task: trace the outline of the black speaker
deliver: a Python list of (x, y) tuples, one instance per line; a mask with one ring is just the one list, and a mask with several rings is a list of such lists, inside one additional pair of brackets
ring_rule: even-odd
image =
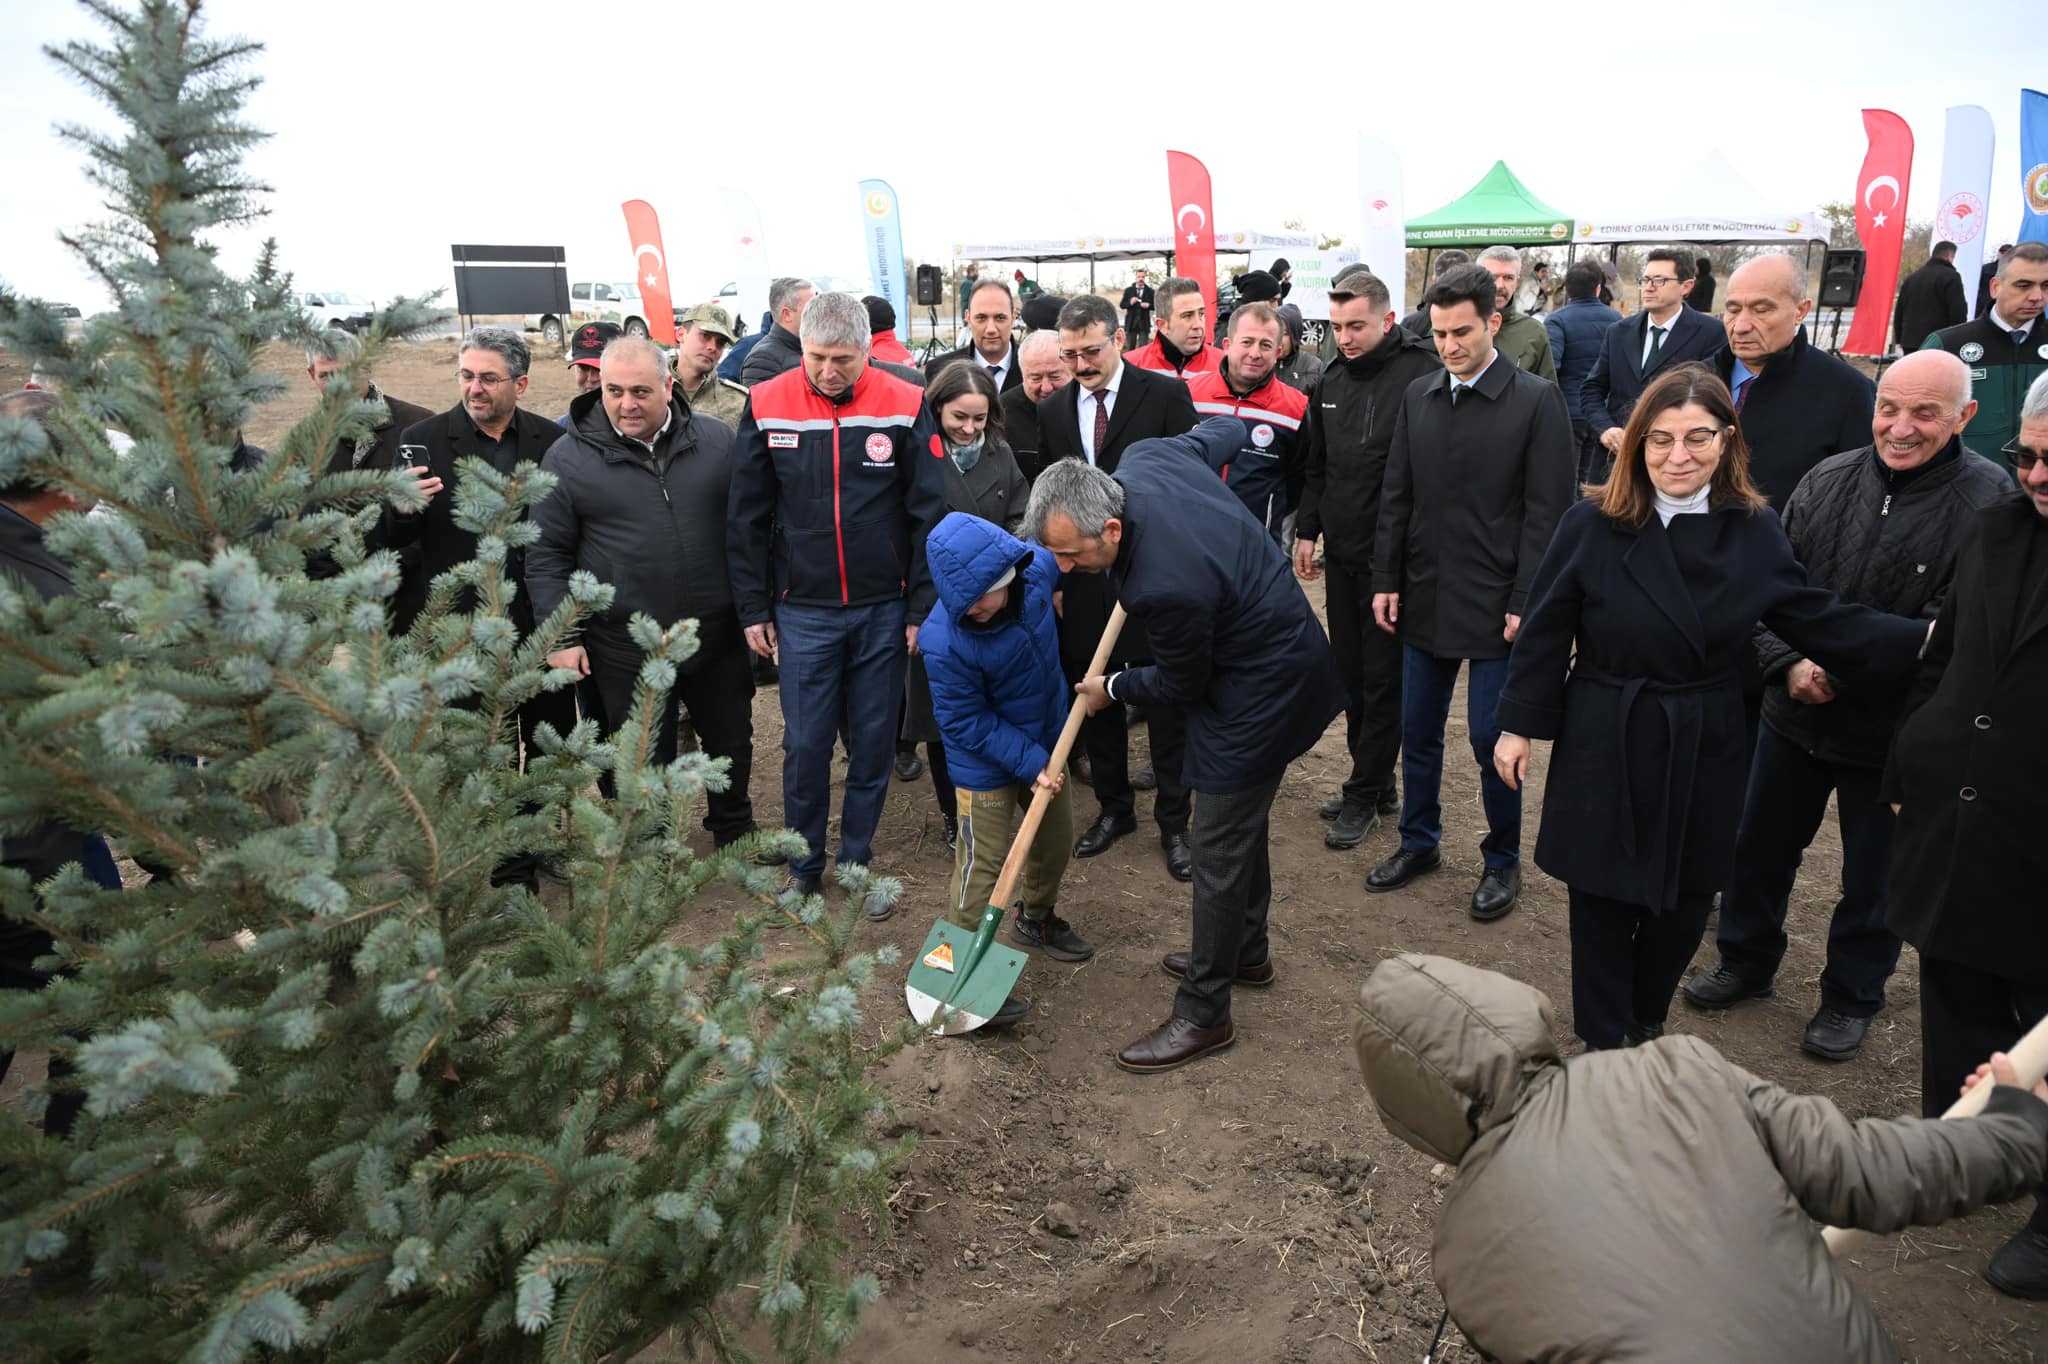
[(1859, 295), (1864, 273), (1866, 253), (1860, 249), (1829, 250), (1825, 252), (1822, 268), (1819, 304), (1824, 307), (1854, 307)]
[(922, 264), (916, 267), (915, 300), (918, 306), (933, 307), (938, 306), (942, 300), (944, 289), (942, 269), (937, 265)]

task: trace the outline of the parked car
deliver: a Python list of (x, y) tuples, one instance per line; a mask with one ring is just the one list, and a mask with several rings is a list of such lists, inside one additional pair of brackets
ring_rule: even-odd
[[(710, 301), (724, 307), (735, 320), (743, 336), (756, 317), (748, 317), (739, 300), (739, 284), (735, 281), (728, 281)], [(819, 292), (840, 292), (852, 294), (856, 299), (873, 292), (869, 285), (848, 278), (831, 275), (812, 275), (805, 277), (812, 280), (815, 289)], [(765, 309), (765, 299), (760, 306)]]
[(85, 324), (84, 314), (77, 306), (66, 303), (43, 300), (44, 305), (61, 322), (63, 333), (67, 339), (75, 339), (83, 332)]
[(345, 291), (321, 290), (300, 292), (292, 295), (302, 312), (318, 326), (339, 328), (353, 333), (366, 329), (372, 320), (375, 305), (370, 301)]
[[(548, 343), (560, 346), (569, 331), (587, 322), (610, 321), (619, 324), (628, 335), (645, 337), (648, 333), (646, 311), (639, 284), (635, 281), (591, 282), (573, 282), (570, 287), (570, 309), (566, 316), (550, 312), (527, 315), (524, 320), (525, 329), (539, 331)], [(671, 305), (672, 318), (679, 324), (684, 309)]]

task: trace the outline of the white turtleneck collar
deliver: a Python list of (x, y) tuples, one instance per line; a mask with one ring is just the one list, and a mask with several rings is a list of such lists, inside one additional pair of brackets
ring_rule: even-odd
[(1668, 527), (1673, 517), (1678, 515), (1703, 513), (1707, 511), (1711, 487), (1710, 483), (1701, 487), (1696, 493), (1684, 498), (1674, 499), (1653, 488), (1655, 509), (1661, 523)]

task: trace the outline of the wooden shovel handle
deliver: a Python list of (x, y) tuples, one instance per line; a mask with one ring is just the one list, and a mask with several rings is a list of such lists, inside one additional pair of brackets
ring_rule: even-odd
[[(2009, 1049), (2007, 1054), (2021, 1086), (2030, 1087), (2048, 1075), (2048, 1017), (2038, 1022)], [(1987, 1079), (1959, 1097), (1942, 1115), (1941, 1120), (1974, 1116), (1981, 1112), (1990, 1098), (1993, 1083)], [(1854, 1247), (1868, 1234), (1859, 1230), (1829, 1227), (1822, 1234), (1831, 1253), (1839, 1258)]]
[[(1041, 787), (1034, 789), (1033, 798), (1008, 852), (991, 899), (991, 904), (1006, 911), (1034, 839), (1054, 793)], [(1086, 701), (1077, 695), (1055, 747), (1048, 760), (1048, 770), (1063, 772), (1072, 748), (1087, 714)], [(1118, 603), (1113, 610), (1084, 676), (1103, 674), (1126, 618), (1125, 609)]]

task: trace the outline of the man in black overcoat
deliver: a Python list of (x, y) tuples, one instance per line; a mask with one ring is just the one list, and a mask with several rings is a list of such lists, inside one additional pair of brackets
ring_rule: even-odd
[(1513, 908), (1520, 889), (1521, 796), (1494, 771), (1493, 751), (1499, 733), (1495, 709), (1526, 598), (1551, 534), (1574, 497), (1576, 448), (1565, 400), (1556, 385), (1512, 364), (1493, 345), (1500, 321), (1493, 275), (1473, 264), (1448, 271), (1423, 296), (1444, 371), (1415, 380), (1405, 393), (1387, 463), (1373, 547), (1373, 608), (1377, 625), (1403, 639), (1401, 844), (1366, 878), (1368, 891), (1389, 892), (1440, 866), (1441, 788), (1446, 721), (1459, 671), (1468, 666), (1468, 731), (1480, 772), (1488, 833), (1482, 844), (1484, 870), (1471, 901), (1471, 914), (1482, 922), (1500, 918)]
[(1270, 809), (1287, 765), (1316, 742), (1343, 705), (1343, 692), (1325, 634), (1277, 544), (1213, 470), (1244, 442), (1242, 421), (1215, 417), (1183, 437), (1143, 441), (1126, 452), (1115, 475), (1068, 460), (1048, 467), (1035, 484), (1026, 517), (1026, 532), (1053, 552), (1069, 581), (1098, 574), (1134, 619), (1147, 625), (1153, 662), (1084, 678), (1077, 688), (1093, 713), (1127, 701), (1184, 714), (1188, 737), (1184, 770), (1173, 774), (1194, 791), (1192, 947), (1164, 958), (1164, 970), (1182, 980), (1170, 1019), (1117, 1054), (1117, 1065), (1137, 1073), (1169, 1070), (1233, 1042), (1232, 985), (1266, 986), (1275, 978), (1268, 945)]
[[(1711, 1011), (1769, 994), (1787, 947), (1786, 910), (1805, 853), (1834, 800), (1841, 834), (1840, 892), (1829, 919), (1819, 1007), (1806, 1026), (1801, 1049), (1825, 1060), (1846, 1061), (1857, 1054), (1898, 958), (1901, 942), (1882, 922), (1893, 819), (1877, 788), (1906, 693), (1905, 687), (1857, 687), (1759, 625), (1754, 644), (1764, 683), (1763, 713), (1717, 933), (1720, 961), (1686, 983), (1686, 1000)], [(1843, 599), (1896, 615), (1929, 619), (1940, 609), (1975, 512), (2011, 490), (2002, 466), (1965, 447), (1966, 428), (1976, 412), (1966, 366), (1954, 356), (1935, 350), (1903, 358), (1882, 376), (1871, 444), (1825, 460), (1803, 479), (1784, 509), (1783, 526), (1810, 581)]]
[(1120, 302), (1127, 343), (1134, 348), (1149, 343), (1156, 291), (1147, 283), (1147, 268), (1139, 267), (1134, 271), (1135, 281), (1125, 289)]
[[(1124, 452), (1138, 440), (1184, 434), (1197, 424), (1187, 384), (1173, 374), (1143, 370), (1122, 360), (1123, 335), (1108, 300), (1084, 294), (1063, 307), (1058, 326), (1061, 354), (1073, 372), (1075, 381), (1042, 400), (1037, 406), (1042, 465), (1074, 458), (1114, 475)], [(1137, 827), (1126, 730), (1120, 713), (1091, 715), (1080, 738), (1089, 758), (1100, 815), (1076, 840), (1076, 857), (1095, 857)], [(1193, 875), (1188, 840), (1189, 800), (1180, 778), (1185, 719), (1171, 706), (1146, 710), (1157, 789), (1154, 811), (1170, 875), (1185, 883)], [(1110, 614), (1112, 597), (1100, 576), (1066, 575), (1059, 638), (1068, 676), (1078, 681), (1094, 652)], [(1150, 659), (1143, 622), (1126, 624), (1114, 659), (1125, 664)]]
[(1920, 349), (1932, 333), (1968, 321), (1968, 307), (1961, 277), (1953, 263), (1957, 247), (1952, 241), (1937, 241), (1927, 262), (1906, 277), (1899, 287), (1894, 316), (1894, 339), (1903, 353), (1910, 354)]
[[(1983, 1053), (2005, 1049), (2048, 1012), (2048, 916), (2042, 909), (2048, 883), (2048, 840), (2042, 836), (2042, 773), (2048, 769), (2048, 730), (2038, 718), (2048, 687), (2048, 374), (2031, 384), (2021, 407), (2019, 490), (1976, 513), (1885, 773), (1882, 795), (1898, 812), (1885, 923), (1920, 952), (1923, 1113), (1933, 1117), (1944, 1111)], [(2003, 1293), (2027, 1299), (2048, 1298), (2048, 1185), (2043, 1186), (2029, 1223), (1991, 1258), (1984, 1277)]]

